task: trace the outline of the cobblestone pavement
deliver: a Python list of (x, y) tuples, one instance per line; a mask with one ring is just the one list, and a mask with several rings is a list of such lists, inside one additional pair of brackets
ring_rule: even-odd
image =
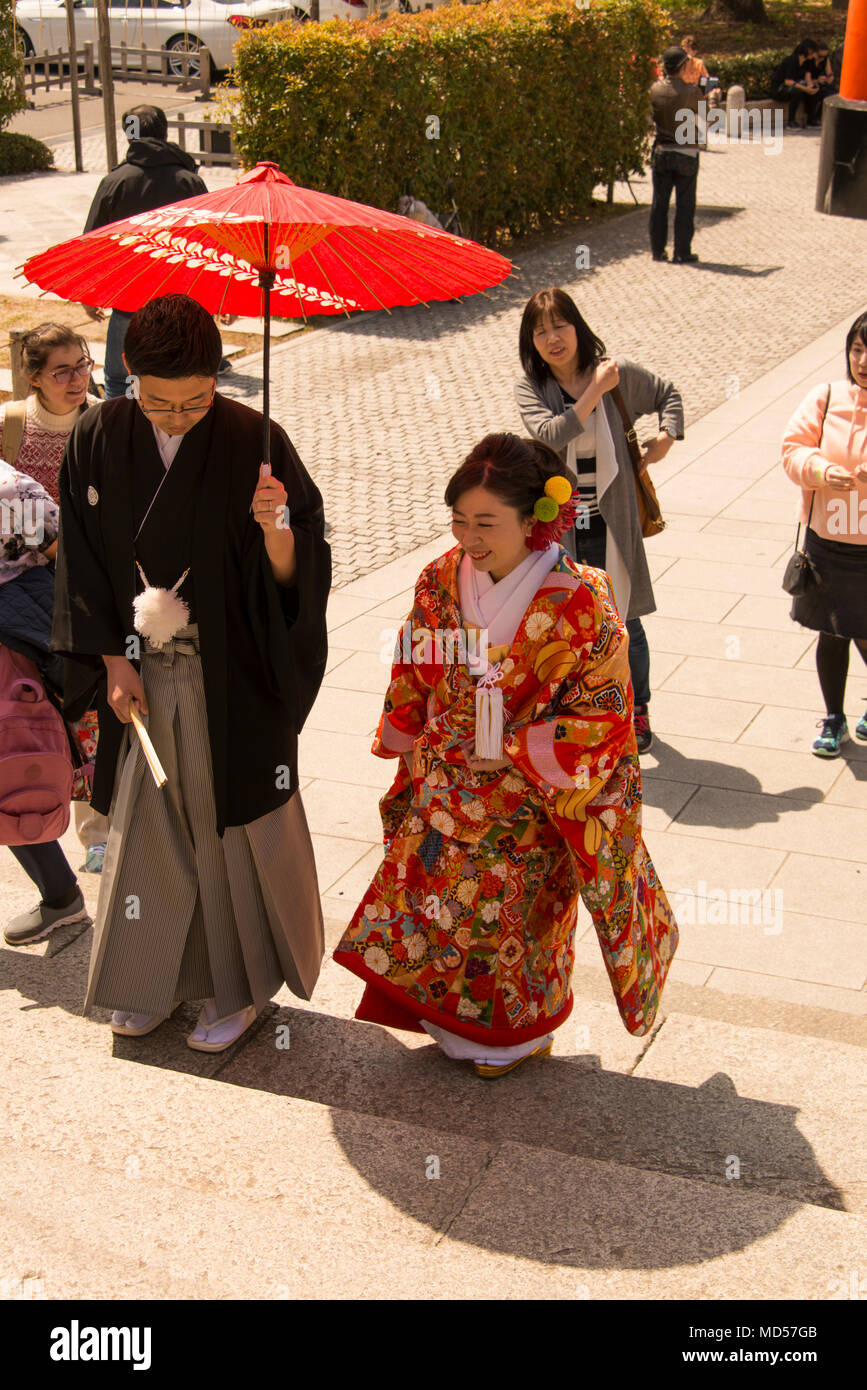
[[(768, 155), (759, 144), (721, 144), (702, 156), (695, 247), (703, 263), (696, 267), (651, 262), (648, 250), (646, 207), (586, 232), (590, 268), (577, 271), (574, 234), (520, 257), (520, 274), (503, 286), (465, 301), (375, 314), (299, 338), (272, 355), (272, 414), (287, 429), (324, 495), (333, 531), (335, 582), (340, 585), (433, 538), (448, 522), (442, 499), (445, 482), (470, 447), (489, 430), (521, 428), (511, 389), (518, 373), (517, 336), (522, 305), (534, 290), (557, 282), (567, 289), (612, 353), (629, 356), (675, 381), (684, 397), (689, 425), (843, 317), (864, 307), (865, 223), (813, 212), (819, 149), (818, 132), (787, 133), (782, 152)], [(256, 402), (261, 359), (250, 358), (244, 374), (222, 381), (220, 389)], [(636, 194), (645, 205), (650, 199), (650, 179), (633, 181)]]

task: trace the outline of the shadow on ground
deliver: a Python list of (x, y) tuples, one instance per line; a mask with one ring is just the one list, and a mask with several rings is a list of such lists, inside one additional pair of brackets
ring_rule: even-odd
[[(759, 778), (747, 770), (716, 761), (686, 757), (654, 733), (653, 752), (658, 764), (654, 770), (642, 770), (642, 793), (644, 804), (665, 809), (669, 795), (669, 787), (656, 785), (657, 780), (667, 783), (672, 781), (695, 785), (701, 790), (744, 793), (744, 799), (738, 803), (736, 815), (726, 814), (719, 802), (708, 807), (706, 799), (694, 806), (692, 797), (675, 817), (678, 824), (708, 826), (721, 829), (742, 828), (764, 823), (775, 823), (781, 818), (773, 804), (773, 795), (766, 792)], [(800, 809), (806, 810), (824, 800), (824, 792), (818, 787), (799, 786), (774, 794), (786, 801), (785, 810)]]
[[(451, 1063), (434, 1044), (408, 1047), (397, 1033), (309, 1009), (268, 1006), (249, 1035), (224, 1055), (193, 1054), (184, 1041), (196, 1018), (196, 1005), (186, 1004), (160, 1028), (143, 1039), (103, 1038), (118, 1058), (284, 1097), (304, 1099), (330, 1109), (334, 1133), (349, 1163), (392, 1205), (421, 1223), (481, 1248), (564, 1266), (652, 1269), (699, 1263), (745, 1248), (779, 1228), (804, 1203), (844, 1211), (843, 1195), (824, 1173), (796, 1124), (798, 1109), (739, 1095), (730, 1077), (719, 1071), (697, 1088), (605, 1069), (592, 1051), (538, 1061), (493, 1082), (478, 1078), (468, 1063)], [(7, 950), (0, 955), (3, 984), (35, 1002), (24, 1007), (64, 1007), (77, 1014), (84, 996), (89, 933), (83, 933), (55, 958)], [(423, 1173), (439, 1149), (457, 1146), (476, 1157), (481, 1177), (444, 1216)]]

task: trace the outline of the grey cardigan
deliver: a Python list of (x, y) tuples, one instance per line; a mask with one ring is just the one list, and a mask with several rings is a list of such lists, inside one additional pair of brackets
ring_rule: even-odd
[[(600, 513), (613, 535), (628, 571), (631, 584), (627, 621), (656, 610), (640, 524), (632, 466), (622, 419), (609, 391), (600, 400), (611, 431), (618, 466), (616, 479), (600, 498)], [(565, 464), (568, 445), (585, 431), (572, 406), (565, 406), (559, 386), (552, 375), (547, 378), (541, 391), (525, 375), (516, 383), (515, 394), (522, 421), (528, 432), (557, 451)], [(641, 415), (656, 414), (661, 427), (679, 439), (683, 438), (683, 408), (681, 396), (674, 385), (628, 359), (617, 358), (621, 394), (633, 422)], [(575, 531), (569, 531), (562, 539), (563, 546), (575, 557)]]

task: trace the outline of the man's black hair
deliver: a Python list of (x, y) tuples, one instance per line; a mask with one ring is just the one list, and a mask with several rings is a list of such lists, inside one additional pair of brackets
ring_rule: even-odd
[(151, 300), (133, 315), (126, 334), (124, 352), (129, 373), (136, 377), (153, 376), (165, 379), (177, 379), (191, 376), (216, 377), (222, 355), (222, 339), (213, 318), (196, 300), (180, 293)]
[(168, 123), (165, 111), (155, 106), (144, 104), (130, 109), (122, 116), (122, 127), (128, 140), (140, 138), (151, 138), (165, 141), (168, 137)]

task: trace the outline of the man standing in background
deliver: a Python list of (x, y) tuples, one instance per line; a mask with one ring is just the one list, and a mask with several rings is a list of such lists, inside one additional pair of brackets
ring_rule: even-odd
[(667, 261), (668, 211), (673, 189), (676, 197), (673, 262), (678, 263), (695, 263), (699, 258), (691, 249), (694, 227), (699, 156), (698, 139), (699, 86), (683, 80), (683, 71), (690, 57), (682, 47), (670, 47), (663, 55), (664, 77), (651, 86), (650, 95), (656, 134), (651, 156), (653, 195), (649, 224), (651, 249), (654, 261)]
[[(156, 106), (140, 105), (123, 114), (122, 124), (129, 143), (125, 159), (105, 176), (97, 188), (84, 229), (85, 234), (113, 222), (207, 192), (206, 185), (196, 172), (197, 166), (193, 158), (174, 143), (168, 141), (168, 124), (165, 112)], [(127, 384), (127, 375), (122, 356), (126, 333), (132, 314), (113, 308), (107, 332), (105, 363), (105, 394), (107, 398), (124, 396)], [(101, 309), (85, 306), (91, 318), (103, 318)]]

